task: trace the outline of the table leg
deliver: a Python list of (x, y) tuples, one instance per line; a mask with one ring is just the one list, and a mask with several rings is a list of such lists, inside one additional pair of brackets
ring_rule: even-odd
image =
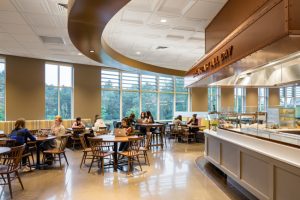
[(36, 152), (36, 169), (40, 169), (40, 144), (38, 141), (36, 144), (37, 147)]
[(117, 171), (118, 163), (118, 154), (117, 156), (118, 148), (118, 143), (116, 142), (114, 142), (114, 147), (113, 151), (114, 149), (113, 157), (114, 167), (114, 171)]

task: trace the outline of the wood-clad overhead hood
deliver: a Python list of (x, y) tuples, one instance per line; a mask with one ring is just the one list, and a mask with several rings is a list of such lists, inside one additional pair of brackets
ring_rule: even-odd
[[(217, 25), (223, 23), (222, 28), (235, 10), (228, 11), (229, 8), (240, 9), (233, 5), (236, 0), (230, 0), (211, 23), (208, 27), (206, 33), (206, 41), (209, 45), (207, 54), (192, 67), (186, 74), (185, 81), (185, 85), (191, 87), (199, 87), (204, 86), (231, 76), (237, 75), (244, 71), (262, 66), (274, 60), (279, 59), (295, 52), (300, 51), (300, 17), (298, 13), (300, 13), (300, 0), (270, 0), (252, 1), (257, 3), (256, 9), (252, 8), (253, 13), (224, 38), (220, 42), (213, 38), (212, 34), (216, 35)], [(252, 0), (246, 0), (245, 4), (239, 4), (241, 10), (246, 9), (242, 6), (249, 6), (246, 4)], [(229, 24), (233, 24), (231, 21)], [(210, 41), (214, 41), (216, 44)]]

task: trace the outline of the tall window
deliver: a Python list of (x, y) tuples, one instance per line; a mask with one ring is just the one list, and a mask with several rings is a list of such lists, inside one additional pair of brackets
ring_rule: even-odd
[(246, 109), (246, 92), (245, 88), (235, 88), (234, 91), (235, 108), (235, 112), (240, 113), (244, 113)]
[(160, 112), (159, 119), (164, 120), (172, 119), (174, 114), (174, 81), (172, 77), (166, 77), (160, 76), (159, 79), (159, 92), (160, 90), (159, 99), (159, 108)]
[(46, 119), (53, 119), (56, 115), (60, 115), (65, 119), (71, 119), (73, 116), (73, 111), (72, 107), (73, 103), (73, 68), (70, 66), (55, 64), (51, 64), (47, 63), (45, 66), (45, 81), (46, 85), (45, 92), (46, 107), (45, 109)]
[(157, 78), (156, 76), (148, 75), (141, 75), (141, 80), (142, 86), (141, 91), (142, 89), (142, 96), (141, 94), (142, 100), (141, 98), (142, 104), (142, 111), (150, 111), (155, 119), (158, 119), (157, 113), (158, 107), (158, 102), (157, 104), (158, 98), (158, 92), (157, 94), (158, 89), (157, 82)]
[(176, 97), (175, 102), (176, 100), (176, 111), (183, 112), (187, 112), (188, 110), (188, 103), (186, 102), (190, 101), (188, 99), (189, 97), (188, 92), (188, 88), (185, 88), (184, 85), (184, 79), (182, 78), (176, 77), (175, 80), (175, 89)]
[(174, 115), (174, 111), (188, 111), (188, 105), (189, 93), (188, 89), (184, 88), (183, 78), (168, 76), (158, 76), (146, 74), (139, 74), (127, 72), (123, 72), (106, 70), (101, 70), (102, 98), (102, 117), (106, 120), (119, 120), (123, 117), (128, 116), (132, 113), (134, 113), (138, 119), (141, 111), (150, 111), (152, 114), (155, 120), (171, 120)]
[(101, 94), (101, 101), (102, 99), (101, 108), (102, 118), (105, 120), (112, 121), (116, 120), (116, 121), (120, 120), (120, 73), (117, 71), (112, 71), (102, 70), (101, 73), (101, 89), (102, 87)]
[(2, 58), (0, 58), (0, 121), (4, 121), (5, 119), (5, 81), (6, 83), (5, 78), (5, 60)]
[(139, 116), (140, 110), (140, 95), (139, 90), (140, 86), (139, 81), (139, 76), (138, 74), (128, 73), (123, 72), (122, 75), (122, 117), (124, 117), (128, 116), (132, 113), (133, 113), (137, 116)]
[(268, 107), (268, 100), (269, 92), (268, 88), (258, 88), (258, 111), (262, 112), (266, 112)]
[(220, 110), (220, 101), (221, 97), (220, 88), (216, 87), (209, 87), (208, 90), (208, 112), (215, 112)]
[(290, 86), (286, 87), (280, 88), (280, 105), (286, 107), (294, 107), (300, 105), (300, 86)]

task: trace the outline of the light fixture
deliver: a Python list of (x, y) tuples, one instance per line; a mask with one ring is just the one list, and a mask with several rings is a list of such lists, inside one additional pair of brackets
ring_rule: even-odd
[(136, 54), (139, 55), (142, 53), (139, 51), (137, 51)]
[(165, 19), (161, 19), (160, 22), (162, 23), (166, 23), (168, 21)]
[(96, 51), (92, 50), (89, 50), (90, 53), (94, 53)]
[(83, 54), (79, 52), (77, 55), (80, 56), (84, 55)]

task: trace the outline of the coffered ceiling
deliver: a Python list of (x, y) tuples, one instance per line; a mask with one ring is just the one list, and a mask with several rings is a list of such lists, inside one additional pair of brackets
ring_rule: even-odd
[(105, 28), (102, 36), (106, 43), (113, 49), (119, 53), (124, 55), (129, 58), (137, 60), (145, 63), (163, 67), (187, 71), (199, 58), (204, 55), (205, 36), (204, 31), (206, 27), (227, 1), (228, 0), (132, 0), (112, 18)]
[(67, 3), (68, 0), (0, 0), (0, 54), (14, 55), (28, 57), (75, 63), (102, 65), (80, 54), (78, 50), (74, 47), (69, 38), (67, 27), (67, 10), (64, 8), (58, 5), (58, 3)]

